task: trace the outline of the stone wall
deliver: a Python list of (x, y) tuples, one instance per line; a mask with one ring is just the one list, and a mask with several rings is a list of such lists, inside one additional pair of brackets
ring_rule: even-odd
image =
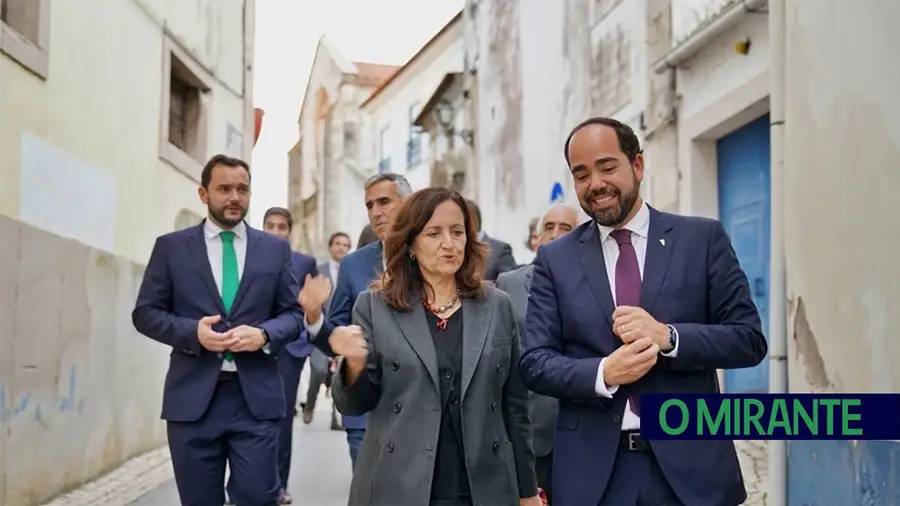
[(163, 380), (167, 365), (167, 348), (135, 333), (130, 318), (144, 267), (118, 257), (48, 233), (0, 215), (0, 372), (0, 504), (7, 506), (32, 506), (102, 474), (129, 458), (165, 444), (165, 427), (159, 418)]

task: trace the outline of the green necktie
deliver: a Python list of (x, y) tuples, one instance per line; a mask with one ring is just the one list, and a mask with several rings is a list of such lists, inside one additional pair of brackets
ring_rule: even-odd
[[(220, 233), (223, 247), (222, 270), (222, 282), (221, 297), (227, 315), (230, 312), (238, 290), (239, 282), (237, 257), (234, 245), (234, 241), (235, 233), (231, 231), (225, 231)], [(231, 362), (233, 359), (231, 351), (225, 351), (224, 356), (225, 360)]]

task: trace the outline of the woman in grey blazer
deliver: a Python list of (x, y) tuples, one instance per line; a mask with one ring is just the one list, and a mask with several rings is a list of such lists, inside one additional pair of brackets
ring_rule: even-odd
[(329, 341), (340, 362), (333, 384), (333, 398), (339, 410), (346, 415), (369, 413), (368, 426), (352, 480), (348, 506), (539, 506), (528, 412), (528, 392), (517, 375), (520, 346), (513, 308), (507, 294), (483, 283), (485, 248), (478, 240), (470, 210), (459, 193), (444, 188), (429, 188), (412, 194), (401, 207), (384, 248), (386, 271), (370, 290), (360, 295), (353, 310), (353, 326), (335, 330)]

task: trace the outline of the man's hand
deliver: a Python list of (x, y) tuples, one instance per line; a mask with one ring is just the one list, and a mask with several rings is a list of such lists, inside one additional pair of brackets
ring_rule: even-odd
[(620, 347), (606, 358), (603, 364), (603, 380), (607, 386), (627, 385), (636, 381), (642, 377), (657, 363), (659, 348), (649, 337), (643, 337)]
[(232, 346), (237, 343), (237, 340), (232, 334), (231, 330), (225, 333), (220, 333), (213, 330), (211, 326), (218, 322), (222, 319), (220, 315), (212, 315), (201, 318), (197, 326), (197, 338), (202, 347), (213, 352), (222, 352), (228, 349)]
[(666, 349), (669, 344), (669, 330), (667, 326), (657, 321), (642, 308), (629, 306), (618, 306), (612, 314), (613, 323), (612, 330), (621, 339), (624, 344), (629, 344), (645, 337), (649, 338), (661, 349)]
[(310, 323), (316, 323), (321, 316), (322, 307), (331, 295), (332, 289), (331, 282), (323, 275), (312, 276), (307, 274), (305, 278), (303, 287), (300, 291), (298, 298), (298, 302), (305, 312), (306, 320)]
[(230, 330), (237, 342), (228, 348), (231, 352), (254, 352), (262, 348), (267, 343), (261, 329), (246, 325), (242, 325)]
[(363, 335), (360, 327), (355, 325), (336, 327), (329, 337), (329, 344), (333, 352), (337, 355), (345, 357), (346, 362), (354, 366), (364, 366), (368, 353), (367, 344)]

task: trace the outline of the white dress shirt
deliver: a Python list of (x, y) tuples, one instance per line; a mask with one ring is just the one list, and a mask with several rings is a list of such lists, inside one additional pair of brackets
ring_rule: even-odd
[[(632, 242), (636, 253), (640, 274), (643, 279), (650, 222), (650, 213), (646, 203), (642, 203), (641, 207), (636, 215), (623, 227), (631, 232)], [(619, 254), (619, 247), (616, 241), (610, 235), (614, 228), (603, 226), (598, 224), (608, 280), (614, 303), (616, 296), (616, 265)], [(618, 384), (607, 387), (603, 379), (603, 369), (606, 358), (603, 358), (599, 364), (597, 377), (595, 381), (595, 391), (600, 397), (611, 398), (618, 389)], [(640, 418), (631, 411), (628, 401), (626, 401), (626, 406), (622, 420), (622, 430), (636, 430), (640, 428)], [(668, 353), (662, 353), (662, 355), (674, 358), (677, 354), (678, 347), (676, 338), (675, 348)]]
[(333, 282), (331, 283), (336, 283), (339, 271), (339, 263), (333, 259), (328, 260), (329, 275), (329, 279)]
[[(204, 233), (209, 263), (220, 297), (222, 292), (223, 264), (223, 246), (220, 234), (224, 230), (207, 218), (204, 224)], [(231, 230), (235, 233), (234, 244), (237, 260), (238, 276), (240, 280), (243, 273), (247, 247), (247, 229), (243, 221)], [(223, 359), (221, 370), (231, 372), (236, 372), (236, 366), (234, 362), (228, 362)], [(224, 321), (227, 315), (222, 315)]]

